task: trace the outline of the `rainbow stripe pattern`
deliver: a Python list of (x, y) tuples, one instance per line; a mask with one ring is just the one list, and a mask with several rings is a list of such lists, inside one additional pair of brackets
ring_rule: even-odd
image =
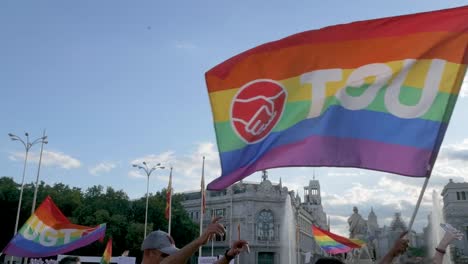
[(321, 229), (313, 225), (312, 230), (314, 237), (319, 246), (327, 253), (332, 254), (338, 254), (348, 252), (353, 249), (361, 248), (365, 244), (363, 241), (356, 239), (349, 239), (332, 233)]
[(218, 65), (207, 72), (205, 76), (212, 110), (222, 171), (222, 175), (210, 183), (207, 188), (213, 190), (223, 189), (257, 171), (280, 167), (309, 166), (355, 167), (388, 172), (415, 177), (429, 177), (450, 119), (468, 65), (468, 6), (450, 9), (350, 23), (299, 33), (280, 40), (264, 44), (242, 53)]
[(96, 227), (89, 227), (72, 224), (61, 212), (54, 203), (50, 197), (47, 197), (30, 218), (26, 222), (5, 248), (3, 254), (21, 257), (44, 257), (62, 254), (87, 245), (95, 241), (104, 237), (106, 225), (102, 224)]
[(109, 264), (111, 263), (112, 251), (112, 239), (110, 238), (107, 243), (106, 246), (105, 250), (101, 259), (100, 264)]

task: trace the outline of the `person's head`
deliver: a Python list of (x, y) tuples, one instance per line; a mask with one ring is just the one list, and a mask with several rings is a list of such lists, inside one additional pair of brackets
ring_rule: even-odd
[(353, 212), (356, 213), (358, 213), (358, 209), (355, 205), (353, 208)]
[(154, 231), (149, 234), (142, 243), (141, 248), (144, 252), (143, 257), (143, 261), (148, 263), (157, 264), (161, 262), (164, 258), (169, 256), (180, 250), (175, 246), (175, 242), (170, 235), (163, 231), (159, 230), (158, 231)]
[(319, 259), (314, 263), (317, 264), (343, 264), (345, 263), (340, 260), (335, 258), (329, 257), (323, 257)]
[(75, 256), (68, 256), (64, 258), (62, 258), (59, 262), (59, 264), (80, 264), (80, 258)]

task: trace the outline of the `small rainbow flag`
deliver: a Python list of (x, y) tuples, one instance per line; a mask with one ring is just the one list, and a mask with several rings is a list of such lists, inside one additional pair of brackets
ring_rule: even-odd
[(7, 255), (22, 257), (44, 257), (62, 254), (87, 245), (103, 237), (106, 229), (106, 223), (95, 227), (89, 227), (72, 224), (62, 213), (49, 196), (48, 196), (7, 245), (2, 252)]
[(312, 227), (312, 231), (316, 241), (319, 245), (326, 253), (333, 254), (338, 254), (348, 252), (354, 248), (361, 248), (365, 244), (363, 241), (356, 239), (349, 239), (332, 233), (319, 228), (313, 225)]
[(257, 171), (273, 168), (305, 166), (352, 167), (389, 172), (412, 177), (429, 177), (436, 159), (453, 111), (468, 64), (468, 6), (450, 9), (349, 23), (299, 33), (277, 41), (266, 43), (235, 56), (209, 70), (205, 75), (213, 116), (222, 171), (222, 175), (208, 184), (207, 190), (221, 190)]
[(101, 259), (100, 264), (110, 264), (112, 255), (112, 239), (110, 238), (107, 243), (105, 250)]

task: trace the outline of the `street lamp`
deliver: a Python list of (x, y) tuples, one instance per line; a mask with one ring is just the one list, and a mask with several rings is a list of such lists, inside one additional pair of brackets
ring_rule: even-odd
[(147, 183), (146, 202), (145, 219), (144, 238), (146, 238), (147, 228), (147, 221), (148, 209), (149, 189), (149, 178), (152, 172), (157, 169), (162, 169), (166, 168), (159, 163), (152, 167), (148, 167), (147, 163), (144, 161), (143, 160), (142, 165), (133, 164), (132, 166), (136, 168), (144, 170), (147, 176)]
[(26, 142), (18, 136), (15, 135), (11, 133), (8, 134), (11, 140), (14, 141), (19, 141), (24, 145), (25, 149), (25, 156), (23, 169), (22, 180), (18, 205), (16, 220), (15, 225), (14, 234), (15, 236), (17, 232), (20, 213), (21, 206), (24, 187), (25, 172), (29, 151), (33, 145), (40, 143), (45, 143), (48, 136), (44, 136), (37, 139), (31, 142), (29, 139), (29, 135), (26, 131), (25, 135), (26, 137)]
[(33, 202), (31, 211), (31, 215), (34, 214), (35, 209), (36, 205), (37, 195), (38, 189), (39, 177), (41, 165), (43, 150), (43, 148), (44, 144), (48, 144), (47, 138), (45, 130), (43, 132), (43, 137), (42, 137), (40, 154), (39, 159), (38, 168), (36, 178), (35, 189), (33, 198)]

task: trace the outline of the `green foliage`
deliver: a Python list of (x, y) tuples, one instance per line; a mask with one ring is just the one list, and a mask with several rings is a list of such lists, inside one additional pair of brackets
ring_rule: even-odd
[[(146, 202), (146, 197), (130, 200), (127, 194), (122, 190), (115, 190), (111, 187), (93, 186), (83, 191), (79, 188), (72, 187), (59, 183), (51, 186), (41, 182), (39, 186), (37, 203), (36, 207), (49, 195), (61, 210), (73, 223), (88, 226), (95, 226), (102, 223), (107, 223), (106, 237), (113, 237), (113, 255), (118, 256), (126, 250), (130, 250), (130, 256), (136, 256), (138, 264), (142, 253), (140, 249), (144, 234), (144, 226)], [(0, 219), (0, 225), (5, 232), (0, 232), (0, 248), (4, 248), (12, 237), (14, 227), (19, 196), (19, 184), (15, 183), (12, 178), (0, 177), (0, 206), (4, 215)], [(179, 247), (183, 246), (195, 238), (198, 233), (198, 226), (192, 222), (181, 204), (182, 199), (181, 195), (174, 195), (172, 206), (172, 228), (171, 233)], [(148, 204), (148, 232), (159, 229), (166, 231), (168, 223), (165, 217), (166, 193), (164, 189), (156, 194), (150, 194)], [(30, 217), (34, 190), (34, 184), (25, 184), (19, 227)], [(72, 254), (94, 256), (101, 256), (105, 248), (105, 243), (96, 242), (88, 246), (69, 253)]]

